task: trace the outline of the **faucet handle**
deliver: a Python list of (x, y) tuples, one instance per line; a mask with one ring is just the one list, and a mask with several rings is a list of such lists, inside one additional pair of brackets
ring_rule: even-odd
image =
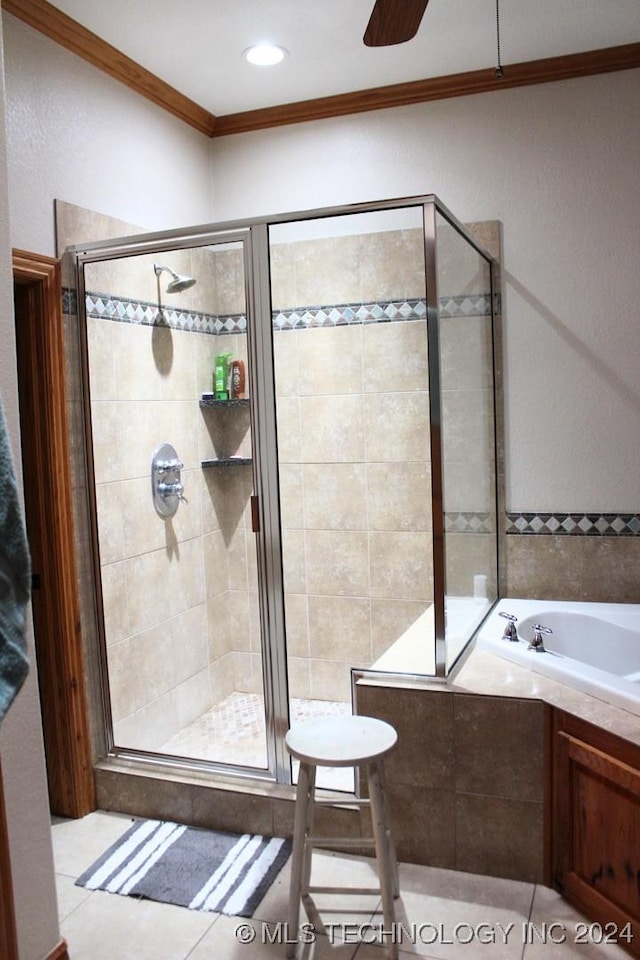
[(513, 642), (518, 641), (517, 631), (515, 625), (518, 619), (516, 616), (505, 611), (500, 611), (499, 615), (509, 621), (505, 628), (503, 635), (503, 638)]

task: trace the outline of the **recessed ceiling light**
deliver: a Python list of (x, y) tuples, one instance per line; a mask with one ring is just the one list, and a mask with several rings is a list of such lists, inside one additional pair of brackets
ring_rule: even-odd
[(246, 60), (255, 65), (266, 66), (275, 65), (281, 62), (284, 58), (287, 52), (284, 48), (276, 45), (266, 44), (258, 44), (247, 49), (242, 53)]

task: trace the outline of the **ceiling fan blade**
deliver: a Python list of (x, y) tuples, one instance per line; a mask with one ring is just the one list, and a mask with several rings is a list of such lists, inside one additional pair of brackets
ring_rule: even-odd
[(417, 32), (429, 0), (376, 0), (363, 39), (366, 46), (383, 46), (403, 43), (413, 38)]

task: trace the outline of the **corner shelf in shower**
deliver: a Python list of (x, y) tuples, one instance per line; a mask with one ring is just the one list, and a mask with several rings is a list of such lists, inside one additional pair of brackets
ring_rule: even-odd
[(228, 467), (242, 465), (248, 465), (252, 464), (252, 458), (236, 457), (230, 457), (228, 458), (224, 458), (205, 460), (201, 461), (201, 467), (205, 468), (218, 467)]
[[(248, 409), (250, 402), (248, 398), (222, 400), (215, 398), (214, 393), (203, 393), (199, 402), (200, 407), (204, 409), (211, 408), (219, 409), (228, 408), (240, 409), (244, 408)], [(221, 458), (209, 459), (201, 461), (201, 468), (230, 467), (248, 465), (252, 464), (252, 458), (235, 456)]]
[(239, 408), (248, 407), (250, 402), (248, 398), (221, 400), (223, 399), (216, 399), (212, 393), (203, 393), (199, 402), (200, 408)]

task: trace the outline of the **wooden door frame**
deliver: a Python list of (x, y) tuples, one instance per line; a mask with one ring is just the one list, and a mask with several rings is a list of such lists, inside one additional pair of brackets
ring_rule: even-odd
[(51, 812), (78, 819), (96, 808), (94, 778), (85, 683), (75, 549), (67, 408), (61, 274), (59, 260), (16, 249), (12, 250), (13, 279), (16, 290), (16, 333), (22, 343), (18, 368), (25, 503), (30, 542), (35, 573), (40, 577), (40, 588), (33, 600), (34, 627)]

